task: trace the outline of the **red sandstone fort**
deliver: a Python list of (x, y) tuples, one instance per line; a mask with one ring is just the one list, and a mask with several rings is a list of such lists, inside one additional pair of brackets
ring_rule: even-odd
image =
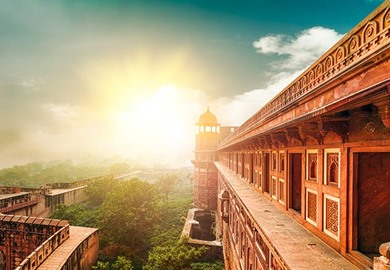
[[(390, 270), (390, 0), (386, 1), (375, 10), (254, 115), (239, 127), (222, 127), (209, 109), (199, 118), (195, 154), (195, 182), (194, 209), (190, 209), (183, 233), (189, 236), (189, 243), (193, 245), (208, 245), (216, 255), (222, 250), (226, 269), (234, 270), (325, 269), (363, 269)], [(68, 222), (43, 218), (49, 215), (56, 205), (77, 203), (83, 200), (83, 187), (91, 182), (86, 181), (69, 186), (55, 186), (34, 190), (15, 190), (4, 188), (0, 196), (0, 255), (0, 270), (89, 269), (96, 260), (98, 245), (96, 229), (69, 226)]]
[[(263, 269), (361, 269), (390, 270), (390, 264), (390, 6), (390, 1), (386, 1), (376, 9), (267, 104), (238, 128), (220, 126), (215, 115), (208, 110), (199, 118), (195, 154), (195, 209), (190, 211), (184, 232), (190, 236), (190, 243), (202, 243), (211, 247), (222, 246), (226, 269), (254, 270)], [(216, 241), (209, 241), (192, 234), (191, 227), (197, 232), (197, 227), (202, 225), (204, 214), (214, 211), (216, 220)]]

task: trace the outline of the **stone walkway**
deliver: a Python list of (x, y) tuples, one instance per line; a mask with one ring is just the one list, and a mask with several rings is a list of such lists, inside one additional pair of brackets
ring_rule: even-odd
[(70, 226), (70, 235), (69, 239), (64, 242), (36, 269), (39, 270), (56, 270), (60, 269), (72, 253), (79, 245), (82, 241), (95, 232), (98, 229), (92, 228), (82, 227)]
[(281, 211), (275, 205), (255, 191), (253, 187), (239, 178), (236, 174), (225, 167), (221, 164), (215, 162), (216, 167), (228, 182), (239, 198), (245, 205), (247, 209), (258, 225), (263, 231), (282, 258), (291, 269), (302, 269), (317, 270), (332, 269), (358, 269), (358, 268), (325, 243), (303, 227), (297, 222)]

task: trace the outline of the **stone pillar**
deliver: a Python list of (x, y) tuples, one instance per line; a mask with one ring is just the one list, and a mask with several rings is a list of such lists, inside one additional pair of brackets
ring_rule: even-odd
[(373, 269), (376, 270), (390, 270), (390, 242), (386, 242), (388, 243), (384, 243), (380, 246), (379, 251), (381, 255), (380, 257), (375, 257), (374, 260), (374, 265)]

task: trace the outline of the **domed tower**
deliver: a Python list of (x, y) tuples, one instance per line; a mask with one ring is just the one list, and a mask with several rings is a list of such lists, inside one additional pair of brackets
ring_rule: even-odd
[(197, 128), (195, 152), (195, 160), (191, 161), (195, 165), (194, 204), (196, 208), (215, 210), (217, 209), (217, 171), (214, 162), (216, 156), (216, 152), (219, 140), (220, 126), (215, 115), (210, 112), (209, 107), (206, 112), (201, 115), (197, 124)]

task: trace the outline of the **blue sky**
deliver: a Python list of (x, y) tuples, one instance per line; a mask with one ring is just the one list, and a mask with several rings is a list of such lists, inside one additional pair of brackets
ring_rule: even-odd
[[(175, 163), (179, 160), (187, 160), (193, 146), (192, 126), (209, 103), (223, 124), (240, 125), (308, 65), (379, 5), (382, 1), (355, 0), (279, 1), (213, 1), (209, 0), (173, 1), (85, 1), (81, 0), (45, 1), (0, 0), (0, 150), (0, 167), (37, 160), (77, 158), (93, 155), (120, 155), (146, 160), (154, 159), (155, 164), (167, 156), (177, 156), (167, 163)], [(169, 151), (178, 141), (182, 150), (174, 155)], [(162, 136), (149, 135), (157, 129)], [(174, 142), (166, 141), (168, 137), (175, 137)]]

